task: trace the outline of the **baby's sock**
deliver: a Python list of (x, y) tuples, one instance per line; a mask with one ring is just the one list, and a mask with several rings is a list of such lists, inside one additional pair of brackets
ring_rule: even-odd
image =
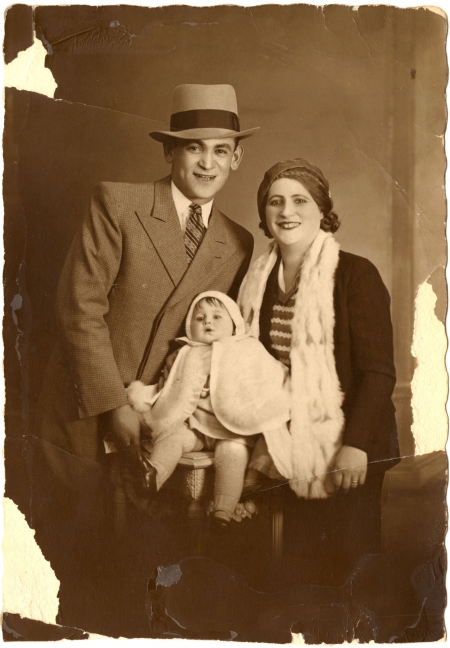
[(228, 516), (228, 522), (234, 513), (242, 492), (244, 475), (249, 456), (249, 451), (247, 446), (240, 442), (224, 440), (216, 443), (215, 450), (215, 465), (216, 473), (215, 478), (214, 501), (214, 517), (218, 517), (216, 513), (220, 514), (222, 519), (224, 519), (224, 514)]

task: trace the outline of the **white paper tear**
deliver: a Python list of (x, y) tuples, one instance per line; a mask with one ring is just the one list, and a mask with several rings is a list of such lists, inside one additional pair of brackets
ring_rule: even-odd
[[(107, 641), (116, 640), (123, 640), (127, 639), (126, 637), (122, 637), (114, 638), (106, 636), (93, 633), (89, 633), (88, 636), (88, 640), (109, 640)], [(148, 646), (148, 640), (145, 640), (147, 643), (146, 645)]]
[(305, 642), (304, 637), (302, 633), (295, 633), (291, 632), (292, 638), (292, 642), (290, 643), (296, 644), (305, 645)]
[[(291, 643), (295, 644), (306, 645), (303, 634), (301, 633), (295, 633), (291, 632), (292, 637), (292, 641)], [(343, 641), (341, 645), (357, 645), (359, 644), (359, 640), (355, 638), (351, 642)], [(375, 644), (374, 640), (370, 640), (367, 644)], [(331, 645), (329, 644), (325, 644), (325, 641), (318, 645)]]
[(415, 454), (419, 455), (445, 449), (448, 427), (448, 420), (446, 412), (446, 403), (448, 391), (448, 379), (445, 363), (445, 357), (447, 346), (447, 339), (444, 325), (437, 317), (434, 311), (437, 298), (431, 285), (426, 281), (419, 286), (415, 302), (414, 332), (413, 337), (412, 354), (417, 360), (417, 364), (411, 384), (413, 421), (412, 430), (415, 443)]
[(35, 532), (28, 525), (24, 516), (13, 501), (7, 498), (3, 498), (4, 526), (3, 549), (3, 612), (18, 614), (24, 617), (50, 624), (56, 624), (56, 617), (59, 603), (58, 594), (60, 584), (49, 563), (44, 557), (34, 538)]
[(51, 71), (45, 67), (45, 59), (47, 52), (44, 46), (40, 40), (35, 37), (33, 45), (24, 51), (19, 52), (18, 56), (4, 68), (4, 85), (8, 87), (35, 92), (53, 98), (57, 85)]

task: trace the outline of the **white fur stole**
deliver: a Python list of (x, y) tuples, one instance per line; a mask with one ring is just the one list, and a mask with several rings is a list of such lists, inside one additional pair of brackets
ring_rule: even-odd
[[(339, 245), (332, 235), (320, 230), (305, 258), (302, 268), (292, 322), (291, 359), (291, 416), (290, 431), (292, 438), (292, 473), (291, 486), (298, 496), (310, 499), (325, 498), (329, 496), (326, 486), (329, 471), (342, 444), (342, 432), (344, 424), (344, 416), (341, 408), (343, 397), (336, 370), (334, 355), (334, 327), (335, 321), (333, 299), (335, 273), (339, 258)], [(238, 301), (250, 334), (259, 337), (259, 316), (264, 293), (268, 278), (277, 260), (278, 246), (273, 242), (266, 252), (253, 262), (242, 284)]]

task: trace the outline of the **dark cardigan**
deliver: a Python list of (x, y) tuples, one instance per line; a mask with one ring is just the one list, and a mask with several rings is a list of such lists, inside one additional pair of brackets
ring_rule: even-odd
[[(394, 406), (391, 399), (396, 379), (393, 357), (393, 339), (390, 312), (390, 297), (375, 266), (366, 259), (340, 250), (335, 277), (334, 298), (335, 320), (334, 340), (336, 368), (342, 390), (345, 396), (343, 406), (345, 419), (344, 444), (359, 448), (367, 453), (371, 469), (386, 470), (399, 462), (399, 448)], [(271, 353), (270, 322), (279, 264), (277, 263), (269, 276), (260, 313), (260, 340)]]

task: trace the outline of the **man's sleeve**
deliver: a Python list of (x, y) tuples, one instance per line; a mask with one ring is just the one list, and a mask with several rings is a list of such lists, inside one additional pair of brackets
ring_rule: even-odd
[(348, 313), (350, 329), (353, 378), (355, 386), (351, 409), (347, 417), (344, 435), (344, 443), (361, 449), (369, 453), (374, 438), (381, 434), (390, 434), (390, 429), (380, 430), (386, 409), (389, 405), (396, 378), (393, 356), (393, 337), (390, 313), (390, 300), (388, 292), (376, 268), (369, 261), (350, 281), (348, 292)]
[(120, 267), (122, 252), (122, 234), (118, 221), (118, 215), (113, 195), (106, 184), (101, 184), (94, 188), (89, 212), (71, 246), (60, 279), (57, 296), (57, 319), (67, 362), (78, 398), (80, 418), (93, 416), (125, 404), (127, 399), (123, 383), (115, 360), (105, 317), (109, 308), (108, 296)]

